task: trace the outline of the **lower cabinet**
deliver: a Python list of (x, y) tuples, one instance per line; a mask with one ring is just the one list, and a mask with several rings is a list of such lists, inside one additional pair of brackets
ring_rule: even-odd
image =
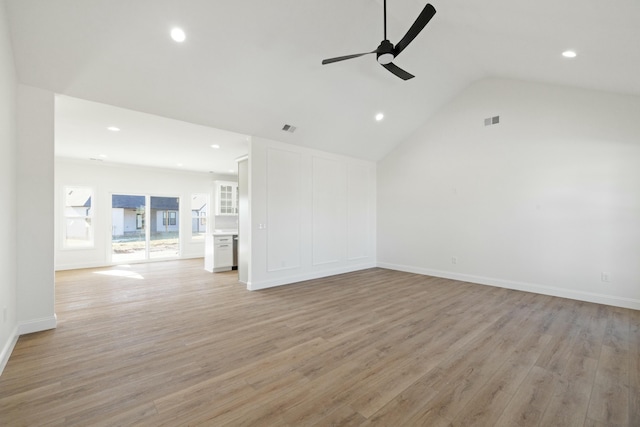
[(233, 236), (215, 236), (214, 241), (214, 269), (231, 269), (233, 264)]
[(205, 241), (205, 270), (212, 272), (227, 271), (232, 269), (233, 263), (233, 235), (225, 235), (219, 236), (207, 235)]

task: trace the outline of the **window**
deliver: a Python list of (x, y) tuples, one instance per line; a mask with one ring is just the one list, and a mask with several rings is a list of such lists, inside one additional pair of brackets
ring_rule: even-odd
[(166, 197), (150, 196), (149, 201), (150, 222), (149, 258), (163, 258), (178, 257), (180, 252), (179, 225), (179, 216), (180, 202), (178, 197)]
[[(175, 226), (177, 223), (177, 212), (173, 211), (164, 211), (162, 212), (163, 216), (163, 226), (167, 226), (167, 225), (171, 226)], [(167, 214), (168, 216), (168, 223), (167, 220)]]
[(197, 240), (203, 239), (207, 231), (207, 223), (209, 200), (209, 194), (205, 193), (192, 194), (191, 201), (192, 222), (191, 231), (192, 239)]
[(63, 248), (85, 248), (94, 246), (94, 232), (92, 219), (93, 215), (93, 208), (92, 204), (93, 192), (91, 188), (85, 187), (70, 187), (65, 187), (64, 208)]
[(112, 236), (112, 262), (123, 262), (146, 259), (147, 255), (146, 232), (146, 200), (145, 196), (137, 195), (132, 195), (112, 194), (111, 200)]

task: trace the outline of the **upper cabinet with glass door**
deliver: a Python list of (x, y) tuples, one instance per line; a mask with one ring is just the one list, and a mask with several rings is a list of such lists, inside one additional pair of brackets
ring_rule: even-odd
[(238, 185), (236, 182), (216, 181), (216, 215), (238, 215)]

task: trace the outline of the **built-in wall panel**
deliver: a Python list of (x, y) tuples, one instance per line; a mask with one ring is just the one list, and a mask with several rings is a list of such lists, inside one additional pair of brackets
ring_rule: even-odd
[(375, 179), (373, 170), (365, 165), (357, 164), (353, 164), (348, 166), (347, 177), (347, 243), (347, 260), (354, 260), (365, 259), (371, 256), (371, 251), (372, 243), (375, 239), (375, 234), (371, 233), (371, 229), (375, 226), (372, 213), (375, 208), (375, 189), (371, 187)]
[[(257, 137), (253, 137), (250, 145), (249, 192), (251, 265), (247, 288), (253, 290), (292, 283), (376, 266), (375, 253), (375, 209), (376, 167), (374, 163)], [(350, 260), (347, 255), (349, 244), (353, 255)]]
[(346, 164), (335, 159), (329, 159), (313, 155), (312, 165), (313, 209), (312, 213), (313, 231), (313, 240), (312, 261), (313, 265), (319, 265), (339, 262), (344, 260), (346, 256), (347, 181)]
[(301, 261), (301, 254), (302, 238), (301, 233), (302, 211), (302, 157), (300, 153), (276, 148), (269, 148), (267, 154), (266, 176), (267, 194), (267, 222), (259, 224), (259, 228), (267, 228), (267, 268), (269, 272), (299, 268)]

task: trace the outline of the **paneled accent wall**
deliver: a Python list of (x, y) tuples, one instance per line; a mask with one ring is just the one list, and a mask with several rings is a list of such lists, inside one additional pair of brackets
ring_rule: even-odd
[(247, 288), (258, 289), (367, 268), (375, 266), (375, 196), (376, 176), (374, 163), (260, 138), (253, 138), (250, 148), (250, 201), (251, 225), (250, 230), (251, 264)]
[(268, 223), (267, 234), (267, 268), (269, 272), (300, 268), (301, 261), (302, 238), (301, 234), (302, 216), (302, 157), (300, 153), (270, 147), (267, 151), (267, 221), (258, 226), (264, 228)]
[(317, 156), (313, 156), (312, 174), (313, 178), (312, 184), (313, 194), (313, 253), (312, 261), (314, 265), (337, 263), (346, 259), (347, 205), (347, 165), (343, 162)]
[(370, 230), (375, 229), (375, 202), (370, 198), (360, 196), (369, 192), (369, 185), (376, 180), (375, 169), (359, 164), (351, 164), (347, 171), (347, 259), (353, 261), (366, 259), (374, 254), (372, 251), (372, 242), (375, 241), (375, 234)]

